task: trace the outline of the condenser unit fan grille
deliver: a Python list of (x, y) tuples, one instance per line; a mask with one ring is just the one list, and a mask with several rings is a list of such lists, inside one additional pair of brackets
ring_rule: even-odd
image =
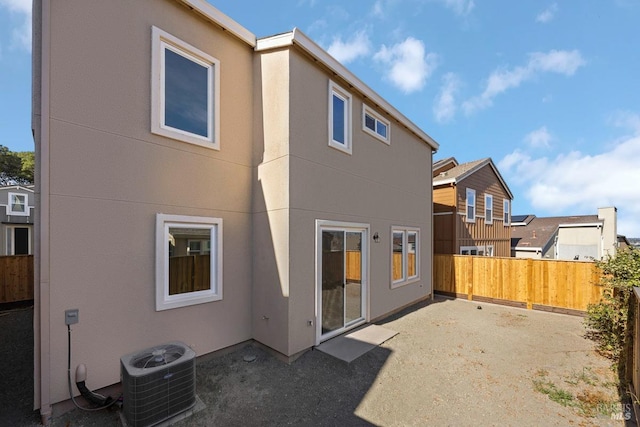
[(121, 375), (123, 390), (123, 412), (129, 426), (134, 427), (145, 427), (154, 425), (170, 418), (193, 407), (196, 403), (195, 386), (195, 353), (187, 346), (181, 343), (171, 343), (138, 352), (121, 358)]

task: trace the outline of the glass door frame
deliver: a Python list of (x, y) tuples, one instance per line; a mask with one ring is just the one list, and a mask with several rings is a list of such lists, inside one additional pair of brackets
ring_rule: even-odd
[[(365, 323), (369, 320), (369, 273), (370, 225), (365, 223), (358, 223), (334, 221), (322, 220), (316, 220), (316, 247), (315, 251), (316, 259), (315, 267), (316, 279), (315, 287), (316, 291), (315, 317), (316, 321), (316, 345), (327, 340)], [(325, 231), (357, 232), (362, 233), (361, 256), (361, 317), (348, 323), (341, 328), (329, 332), (323, 335), (322, 330), (322, 258), (323, 254), (322, 241), (322, 233)]]

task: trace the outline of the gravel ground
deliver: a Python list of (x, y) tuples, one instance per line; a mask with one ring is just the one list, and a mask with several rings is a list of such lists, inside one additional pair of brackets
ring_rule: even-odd
[[(197, 364), (197, 394), (207, 407), (174, 425), (181, 426), (413, 426), (433, 425), (478, 426), (484, 425), (551, 426), (625, 425), (613, 418), (626, 415), (621, 408), (609, 362), (596, 354), (590, 341), (584, 338), (582, 318), (465, 301), (436, 298), (434, 302), (417, 305), (378, 324), (399, 332), (394, 338), (349, 364), (317, 351), (310, 351), (291, 364), (283, 363), (258, 346), (250, 345), (231, 353), (213, 357)], [(87, 413), (74, 410), (53, 420), (53, 427), (90, 426), (119, 426), (118, 410)], [(254, 362), (244, 362), (246, 355), (257, 356)]]

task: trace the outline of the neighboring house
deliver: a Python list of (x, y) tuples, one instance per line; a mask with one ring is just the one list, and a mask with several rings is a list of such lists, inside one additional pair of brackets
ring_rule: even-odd
[(513, 195), (491, 159), (487, 158), (467, 163), (459, 164), (455, 158), (448, 158), (433, 163), (434, 235), (434, 252), (441, 254), (459, 254), (509, 257), (511, 233), (510, 222), (511, 206)]
[(33, 254), (34, 240), (33, 226), (34, 222), (34, 206), (35, 202), (33, 185), (20, 186), (18, 185), (0, 187), (0, 256), (5, 255), (26, 255)]
[(44, 419), (51, 414), (52, 405), (69, 398), (67, 383), (67, 329), (62, 317), (66, 309), (78, 309), (80, 322), (73, 326), (72, 367), (84, 362), (90, 373), (86, 383), (95, 389), (119, 382), (119, 356), (172, 340), (182, 340), (201, 355), (253, 339), (291, 358), (329, 338), (429, 297), (432, 292), (432, 193), (423, 187), (431, 178), (432, 155), (437, 143), (299, 30), (260, 39), (203, 0), (138, 0), (134, 2), (91, 2), (68, 0), (34, 2), (34, 94), (33, 115), (37, 168), (38, 215), (39, 243), (36, 247), (36, 300), (35, 397)]
[(618, 247), (626, 245), (626, 237), (617, 234), (617, 209), (614, 207), (598, 208), (598, 215), (547, 217), (537, 217), (533, 215), (514, 216), (512, 223), (512, 256), (520, 258), (551, 259), (589, 261), (602, 259), (608, 255), (614, 256)]

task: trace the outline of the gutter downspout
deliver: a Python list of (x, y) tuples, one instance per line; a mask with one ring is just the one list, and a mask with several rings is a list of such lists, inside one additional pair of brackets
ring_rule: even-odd
[[(33, 122), (36, 153), (36, 174), (35, 178), (36, 216), (34, 223), (36, 238), (34, 257), (34, 409), (40, 408), (41, 421), (46, 427), (51, 423), (52, 411), (50, 390), (51, 386), (50, 375), (50, 264), (49, 224), (50, 214), (50, 153), (49, 149), (50, 115), (50, 96), (51, 0), (33, 0), (34, 19), (34, 61), (39, 59), (40, 63), (34, 65), (34, 73), (39, 71), (39, 83), (39, 103), (35, 100), (34, 106), (39, 106), (40, 117), (34, 112)], [(35, 34), (36, 28), (41, 34)]]

